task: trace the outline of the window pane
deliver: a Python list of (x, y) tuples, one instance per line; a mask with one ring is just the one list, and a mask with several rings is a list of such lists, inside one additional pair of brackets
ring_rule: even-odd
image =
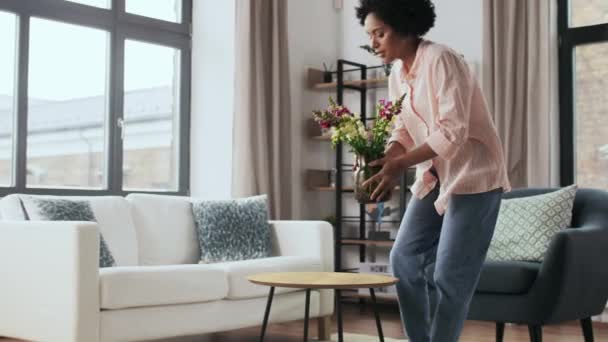
[(102, 188), (106, 184), (105, 159), (106, 152), (105, 125), (107, 109), (107, 71), (108, 35), (106, 31), (34, 18), (31, 20), (30, 49), (29, 90), (28, 99), (29, 107), (27, 145), (27, 187), (38, 187)]
[(180, 50), (168, 47), (135, 41), (127, 40), (125, 46), (125, 76), (123, 150), (123, 189), (178, 190), (179, 122), (179, 88)]
[(590, 187), (608, 189), (608, 138), (608, 114), (606, 110), (608, 106), (608, 85), (606, 81), (608, 77), (608, 43), (583, 45), (575, 48), (575, 116), (576, 134), (575, 138), (576, 172), (576, 182), (582, 187)]
[(608, 23), (608, 1), (604, 0), (570, 0), (570, 26), (572, 27), (587, 26), (599, 24)]
[(152, 1), (148, 0), (126, 0), (125, 6), (126, 8), (126, 12), (139, 15), (157, 19), (179, 23), (181, 20), (181, 6), (182, 0), (156, 0)]
[(0, 52), (0, 92), (0, 186), (7, 186), (12, 185), (13, 153), (14, 109), (15, 79), (16, 35), (16, 16), (5, 12), (0, 12)]
[(111, 0), (64, 0), (67, 1), (92, 6), (103, 8), (110, 8), (110, 6)]

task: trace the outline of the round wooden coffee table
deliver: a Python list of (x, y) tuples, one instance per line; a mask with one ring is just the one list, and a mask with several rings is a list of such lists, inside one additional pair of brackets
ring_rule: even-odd
[(369, 288), (371, 297), (380, 341), (384, 341), (380, 319), (376, 305), (376, 299), (374, 288), (384, 287), (392, 285), (399, 281), (395, 277), (374, 274), (360, 273), (322, 272), (278, 272), (276, 273), (263, 273), (252, 275), (247, 278), (250, 282), (261, 285), (270, 286), (270, 290), (264, 316), (260, 341), (263, 341), (267, 325), (275, 287), (280, 287), (306, 289), (305, 315), (304, 328), (304, 341), (308, 340), (308, 323), (309, 317), (310, 295), (311, 289), (335, 289), (336, 308), (338, 332), (338, 338), (339, 342), (343, 342), (343, 336), (342, 317), (340, 301), (340, 291), (347, 289)]

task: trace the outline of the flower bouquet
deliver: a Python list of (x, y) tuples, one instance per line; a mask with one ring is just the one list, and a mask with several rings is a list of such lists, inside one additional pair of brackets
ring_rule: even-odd
[[(346, 143), (350, 148), (350, 152), (355, 153), (354, 178), (354, 188), (355, 198), (361, 203), (367, 203), (374, 202), (370, 198), (378, 183), (373, 183), (368, 187), (363, 187), (362, 183), (380, 171), (381, 167), (369, 167), (369, 163), (384, 156), (385, 146), (392, 130), (395, 118), (401, 111), (404, 95), (395, 102), (380, 100), (376, 106), (376, 115), (369, 127), (361, 120), (360, 116), (352, 112), (347, 107), (337, 104), (330, 96), (328, 109), (313, 111), (314, 120), (324, 129), (330, 129), (332, 145), (334, 149), (339, 143)], [(390, 194), (381, 200), (385, 201), (390, 198)]]

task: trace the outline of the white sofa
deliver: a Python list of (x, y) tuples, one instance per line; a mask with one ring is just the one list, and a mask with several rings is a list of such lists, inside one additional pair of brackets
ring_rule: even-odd
[[(124, 198), (116, 196), (62, 197), (68, 199), (84, 199), (89, 200), (98, 223), (57, 221), (53, 222), (27, 221), (17, 193), (0, 199), (0, 335), (37, 341), (82, 342), (160, 340), (181, 336), (191, 336), (261, 325), (269, 288), (249, 283), (245, 276), (255, 273), (273, 271), (333, 271), (333, 237), (331, 225), (320, 221), (272, 221), (273, 257), (261, 259), (213, 264), (197, 264), (200, 255), (191, 207), (192, 198), (132, 193)], [(270, 313), (270, 323), (302, 319), (304, 314), (305, 291), (277, 288)], [(333, 292), (325, 290), (311, 293), (310, 317), (319, 317), (320, 326), (326, 330), (327, 319), (333, 312)], [(116, 267), (98, 269), (99, 229), (117, 263)]]

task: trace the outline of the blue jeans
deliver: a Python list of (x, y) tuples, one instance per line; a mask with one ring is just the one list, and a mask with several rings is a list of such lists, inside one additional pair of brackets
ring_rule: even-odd
[(498, 189), (483, 193), (451, 196), (448, 207), (443, 217), (436, 212), (434, 203), (439, 193), (439, 185), (422, 200), (413, 199), (408, 206), (395, 241), (390, 257), (394, 275), (398, 278), (397, 291), (402, 321), (411, 342), (454, 342), (458, 341), (471, 299), (477, 285), (482, 265), (494, 231), (503, 190)]

